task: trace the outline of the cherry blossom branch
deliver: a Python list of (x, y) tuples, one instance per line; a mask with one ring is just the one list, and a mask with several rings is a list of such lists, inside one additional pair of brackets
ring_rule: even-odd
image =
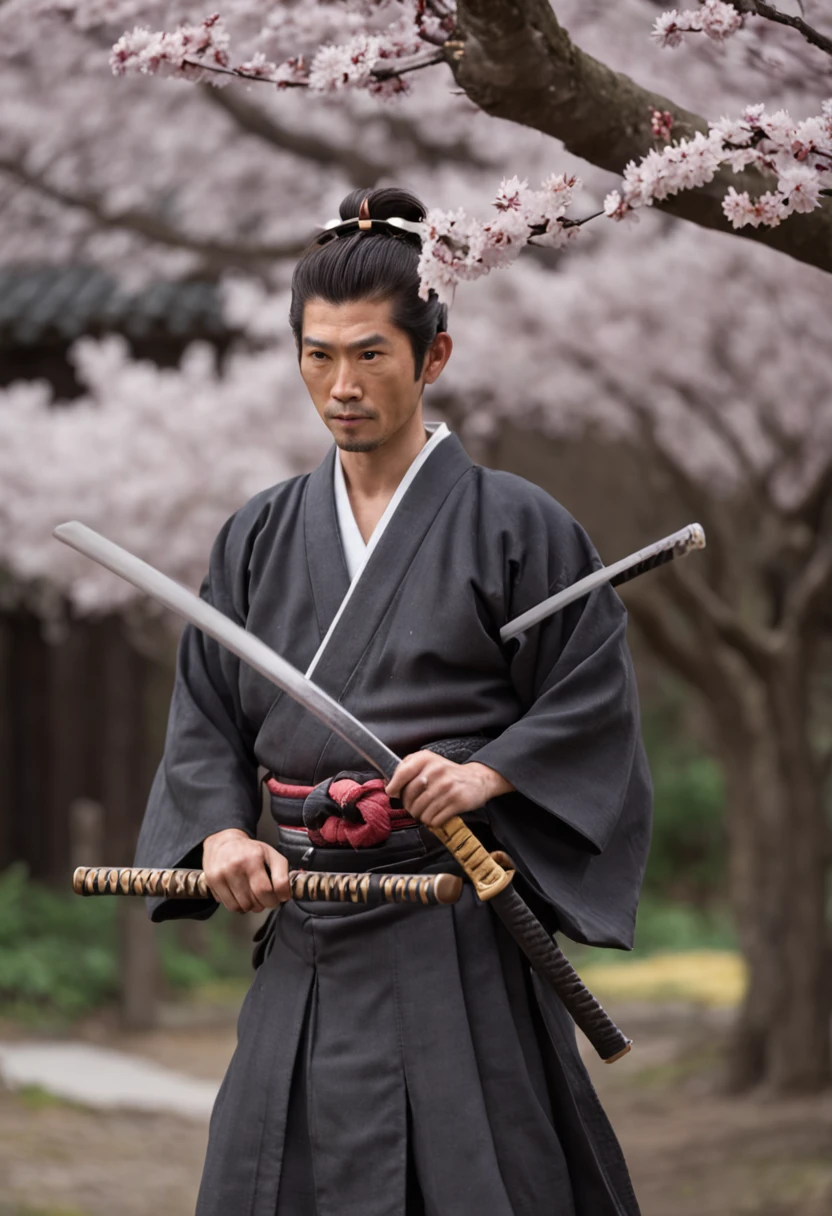
[(423, 225), (421, 258), (419, 262), (420, 294), (425, 299), (434, 290), (441, 301), (451, 302), (458, 282), (476, 280), (496, 268), (509, 266), (515, 261), (524, 247), (531, 242), (538, 247), (562, 249), (578, 235), (582, 221), (567, 219), (565, 213), (580, 182), (576, 177), (552, 174), (543, 182), (540, 190), (531, 190), (526, 179), (504, 178), (493, 202), (497, 216), (485, 223), (467, 215), (462, 208), (452, 212), (430, 210)]
[(373, 95), (388, 98), (404, 93), (408, 88), (407, 75), (446, 61), (445, 51), (440, 49), (419, 57), (425, 40), (421, 18), (408, 25), (401, 23), (392, 25), (382, 34), (360, 33), (342, 44), (320, 46), (309, 62), (301, 55), (277, 64), (258, 51), (249, 61), (236, 65), (231, 64), (230, 38), (219, 14), (214, 13), (199, 25), (184, 23), (172, 32), (154, 32), (139, 26), (124, 34), (113, 46), (110, 58), (111, 69), (116, 76), (131, 73), (172, 76), (200, 82), (223, 76), (270, 84), (282, 90), (289, 88), (307, 88), (314, 91), (331, 92), (348, 88), (365, 89)]
[(604, 205), (611, 218), (620, 220), (636, 209), (683, 191), (705, 185), (714, 179), (721, 164), (727, 164), (737, 173), (750, 168), (778, 176), (776, 188), (752, 199), (748, 191), (739, 192), (730, 185), (723, 201), (723, 212), (735, 229), (748, 225), (776, 227), (793, 213), (808, 213), (818, 207), (822, 194), (832, 187), (832, 100), (823, 103), (821, 115), (796, 123), (783, 111), (769, 115), (762, 104), (747, 107), (739, 121), (725, 118), (710, 124), (708, 137), (698, 131), (692, 140), (681, 139), (659, 151), (652, 150), (638, 163), (632, 162), (626, 167), (622, 192), (612, 191)]
[[(180, 65), (185, 76), (184, 69), (225, 75), (253, 82), (277, 84), (279, 89), (296, 88), (313, 88), (332, 90), (349, 86), (367, 88), (372, 92), (382, 93), (380, 89), (374, 89), (373, 85), (400, 79), (406, 74), (445, 62), (444, 53), (437, 53), (397, 68), (369, 68), (365, 77), (349, 80), (344, 72), (342, 79), (327, 78), (327, 84), (313, 84), (309, 76), (301, 76), (302, 69), (297, 69), (298, 75), (293, 78), (280, 79), (275, 77), (283, 65), (269, 65), (271, 70), (269, 74), (240, 67), (236, 68), (206, 63), (197, 59), (183, 58)], [(300, 61), (286, 61), (294, 64)]]
[(757, 16), (797, 30), (812, 45), (832, 55), (832, 39), (816, 30), (801, 17), (785, 14), (764, 0), (705, 0), (699, 9), (673, 10), (666, 11), (656, 21), (653, 28), (653, 36), (660, 46), (673, 48), (680, 45), (686, 33), (701, 33), (715, 41), (722, 42), (742, 28), (744, 15)]
[(832, 39), (816, 30), (806, 22), (802, 16), (795, 16), (783, 13), (773, 5), (761, 0), (732, 0), (733, 5), (740, 11), (748, 12), (797, 30), (810, 44), (824, 51), (828, 54), (832, 54)]
[[(794, 123), (783, 110), (769, 116), (762, 105), (747, 107), (740, 120), (722, 119), (710, 125), (710, 130), (651, 150), (640, 161), (627, 164), (621, 189), (610, 192), (605, 199), (605, 214), (617, 222), (634, 216), (636, 210), (710, 184), (725, 163), (736, 172), (752, 169), (777, 175), (777, 188), (754, 198), (730, 185), (722, 201), (723, 213), (735, 229), (763, 225), (773, 228), (794, 213), (808, 214), (820, 206), (822, 193), (832, 186), (832, 100), (823, 104), (821, 116)], [(551, 176), (540, 191), (529, 190), (527, 180), (504, 179), (494, 203), (500, 215), (485, 225), (465, 215), (464, 211), (429, 213), (420, 268), (422, 295), (434, 289), (442, 300), (451, 300), (456, 282), (477, 278), (495, 268), (511, 265), (530, 238), (542, 234), (548, 247), (561, 248), (577, 233), (578, 224), (564, 216), (578, 179)], [(668, 138), (674, 125), (672, 113), (651, 108), (651, 132)]]
[[(547, 0), (458, 0), (457, 25), (461, 52), (448, 61), (458, 84), (484, 112), (535, 128), (562, 141), (568, 151), (600, 167), (623, 174), (631, 162), (638, 166), (653, 144), (652, 116), (655, 111), (671, 113), (677, 139), (691, 141), (698, 133), (707, 140), (706, 120), (647, 90), (581, 51), (569, 38)], [(720, 162), (713, 173), (700, 187), (666, 195), (655, 203), (663, 210), (706, 227), (731, 231), (734, 227), (722, 208), (728, 188), (751, 196), (760, 190), (759, 171), (748, 170), (736, 176), (727, 163)], [(809, 214), (801, 215), (800, 224), (752, 227), (752, 222), (739, 230), (743, 236), (778, 249), (799, 260), (832, 272), (832, 207), (824, 200)]]
[(219, 270), (241, 268), (259, 271), (264, 261), (274, 261), (298, 256), (309, 242), (297, 239), (281, 243), (266, 243), (259, 245), (243, 245), (199, 236), (171, 225), (157, 215), (131, 208), (110, 212), (99, 196), (58, 186), (26, 168), (21, 160), (0, 156), (0, 170), (24, 186), (68, 207), (77, 208), (89, 214), (101, 229), (118, 228), (133, 232), (151, 242), (200, 254), (212, 268)]

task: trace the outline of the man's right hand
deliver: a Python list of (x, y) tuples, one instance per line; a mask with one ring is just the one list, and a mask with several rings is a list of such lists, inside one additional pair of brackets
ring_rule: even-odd
[(233, 912), (259, 912), (276, 906), (291, 898), (287, 859), (267, 843), (253, 839), (240, 829), (226, 829), (208, 836), (203, 843), (203, 869), (208, 886), (212, 894), (224, 907)]

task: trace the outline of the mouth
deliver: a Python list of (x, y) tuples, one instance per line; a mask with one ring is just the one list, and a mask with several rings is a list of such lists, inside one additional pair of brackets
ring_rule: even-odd
[(339, 414), (333, 415), (333, 420), (343, 423), (356, 423), (370, 420), (370, 416), (366, 415), (346, 413), (341, 413)]

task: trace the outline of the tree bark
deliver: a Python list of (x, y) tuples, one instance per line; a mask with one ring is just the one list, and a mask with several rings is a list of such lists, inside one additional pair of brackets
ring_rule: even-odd
[(728, 1087), (738, 1093), (763, 1082), (781, 1094), (819, 1091), (832, 1083), (830, 1048), (831, 1001), (827, 977), (826, 878), (828, 846), (821, 776), (810, 744), (807, 689), (798, 658), (789, 655), (775, 665), (768, 681), (749, 679), (742, 690), (743, 720), (720, 722), (720, 750), (728, 791), (732, 902), (741, 948), (749, 969), (749, 983), (735, 1029), (728, 1061)]
[[(674, 115), (674, 136), (688, 136), (707, 129), (706, 120), (604, 65), (574, 45), (547, 0), (458, 0), (457, 12), (459, 48), (448, 47), (448, 60), (458, 84), (475, 104), (489, 114), (523, 124), (559, 139), (570, 152), (593, 164), (621, 175), (630, 160), (640, 160), (654, 145), (650, 109), (668, 110)], [(832, 202), (827, 201), (810, 214), (794, 216), (778, 227), (734, 230), (722, 212), (722, 200), (729, 185), (758, 194), (771, 187), (768, 179), (755, 172), (734, 175), (728, 168), (721, 170), (710, 184), (655, 204), (663, 210), (697, 224), (757, 241), (826, 271), (832, 271)]]

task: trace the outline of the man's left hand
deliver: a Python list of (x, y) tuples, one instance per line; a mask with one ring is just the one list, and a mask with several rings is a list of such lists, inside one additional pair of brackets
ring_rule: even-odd
[(385, 791), (389, 797), (399, 797), (409, 814), (427, 826), (438, 827), (454, 816), (481, 807), (490, 799), (513, 790), (513, 786), (495, 770), (476, 762), (459, 764), (429, 751), (420, 751), (407, 756), (401, 761)]

